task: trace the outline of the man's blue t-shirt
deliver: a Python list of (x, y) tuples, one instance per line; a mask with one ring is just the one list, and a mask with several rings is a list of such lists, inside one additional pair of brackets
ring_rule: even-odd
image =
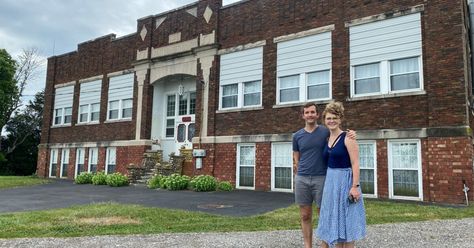
[(319, 125), (311, 134), (302, 128), (293, 135), (293, 151), (298, 152), (300, 155), (298, 165), (298, 169), (297, 174), (304, 176), (319, 176), (326, 175), (327, 168), (327, 164), (323, 157), (323, 150), (329, 136), (329, 131), (326, 127)]

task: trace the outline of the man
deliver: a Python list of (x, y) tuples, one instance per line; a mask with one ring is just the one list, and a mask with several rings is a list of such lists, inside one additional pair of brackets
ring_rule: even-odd
[[(321, 204), (323, 189), (327, 167), (326, 161), (324, 161), (322, 155), (324, 146), (329, 136), (329, 132), (327, 128), (318, 124), (317, 121), (319, 114), (315, 103), (308, 103), (303, 106), (302, 117), (305, 121), (305, 127), (296, 132), (293, 136), (293, 160), (294, 164), (293, 169), (296, 173), (295, 182), (295, 201), (300, 207), (300, 212), (301, 224), (305, 248), (311, 248), (313, 235), (312, 214), (312, 208), (313, 202), (317, 202), (318, 212)], [(350, 130), (348, 137), (355, 140), (355, 133)]]

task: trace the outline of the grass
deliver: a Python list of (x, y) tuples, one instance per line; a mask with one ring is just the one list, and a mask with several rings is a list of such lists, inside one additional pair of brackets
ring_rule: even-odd
[(30, 186), (40, 184), (48, 183), (49, 181), (46, 179), (38, 178), (34, 176), (0, 176), (0, 189), (7, 188), (19, 187), (26, 186)]
[[(113, 203), (101, 203), (55, 210), (39, 211), (4, 214), (0, 214), (0, 238), (37, 237), (64, 237), (102, 235), (147, 234), (182, 232), (215, 232), (260, 231), (299, 229), (299, 211), (296, 205), (281, 209), (261, 215), (249, 217), (228, 217), (195, 212), (145, 207), (136, 205), (125, 205)], [(445, 219), (452, 219), (474, 217), (474, 207), (448, 207), (419, 205), (415, 203), (401, 203), (373, 200), (366, 200), (367, 220), (368, 224), (374, 224)]]

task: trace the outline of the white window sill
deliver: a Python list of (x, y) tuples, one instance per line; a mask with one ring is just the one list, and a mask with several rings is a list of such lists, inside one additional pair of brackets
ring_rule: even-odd
[(241, 108), (223, 109), (217, 110), (216, 113), (223, 113), (240, 112), (249, 111), (262, 110), (264, 109), (263, 106), (258, 106), (254, 107), (245, 107)]
[(59, 125), (54, 125), (50, 127), (52, 128), (60, 128), (67, 127), (71, 127), (71, 124), (57, 124)]
[(103, 123), (111, 123), (126, 122), (130, 122), (133, 120), (130, 118), (126, 118), (128, 119), (117, 119), (111, 120), (107, 120)]
[(376, 99), (380, 99), (391, 98), (409, 96), (422, 95), (426, 95), (426, 91), (422, 90), (421, 91), (405, 92), (397, 93), (383, 94), (367, 96), (352, 96), (351, 98), (347, 98), (346, 101), (359, 101)]
[(304, 102), (290, 103), (280, 103), (273, 106), (273, 108), (284, 108), (288, 107), (303, 106), (307, 103), (324, 104), (326, 104), (333, 100), (331, 99), (326, 99), (324, 100), (309, 100)]
[(100, 124), (98, 121), (96, 122), (88, 122), (78, 123), (74, 126), (80, 126), (95, 125)]

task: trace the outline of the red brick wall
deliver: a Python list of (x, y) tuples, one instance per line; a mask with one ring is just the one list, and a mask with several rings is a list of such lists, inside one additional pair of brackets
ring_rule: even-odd
[(47, 169), (49, 168), (47, 161), (49, 161), (49, 158), (48, 149), (44, 147), (40, 147), (38, 151), (38, 155), (37, 166), (36, 174), (40, 177), (47, 177), (48, 175)]
[[(329, 0), (292, 1), (288, 0), (275, 1), (269, 0), (244, 1), (234, 6), (222, 9), (219, 24), (219, 42), (223, 49), (262, 40), (268, 43), (264, 46), (263, 85), (263, 110), (250, 111), (242, 113), (220, 113), (215, 116), (215, 135), (241, 135), (279, 133), (288, 133), (296, 131), (304, 123), (299, 116), (300, 107), (274, 108), (276, 88), (276, 46), (272, 38), (279, 36), (328, 25), (335, 24), (335, 29), (332, 33), (333, 42), (332, 66), (332, 91), (334, 100), (344, 101), (346, 110), (346, 126), (359, 130), (368, 129), (429, 127), (459, 125), (467, 125), (464, 68), (464, 47), (462, 31), (462, 1), (423, 1), (419, 0), (393, 1), (358, 0), (353, 1)], [(383, 13), (389, 14), (399, 10), (405, 10), (422, 3), (425, 9), (421, 12), (424, 88), (427, 94), (423, 95), (348, 102), (345, 101), (350, 96), (349, 45), (349, 29), (344, 26), (345, 22), (355, 19)], [(217, 102), (212, 106), (214, 111), (218, 109)], [(271, 116), (271, 118), (262, 118), (262, 116)], [(218, 77), (214, 84), (218, 85)], [(450, 13), (448, 19), (446, 13)]]
[(389, 198), (388, 177), (388, 160), (387, 141), (385, 140), (379, 140), (376, 142), (377, 152), (377, 193), (379, 198), (385, 198), (385, 199)]
[[(428, 138), (426, 143), (427, 147), (426, 155), (428, 159), (426, 164), (427, 168), (426, 170), (428, 179), (426, 185), (429, 191), (425, 199), (425, 201), (459, 203), (465, 203), (465, 198), (462, 180), (466, 180), (467, 186), (474, 189), (473, 180), (473, 148), (471, 144), (471, 138), (459, 137), (461, 138)], [(474, 199), (472, 189), (469, 193), (470, 199)]]
[(256, 143), (256, 155), (255, 178), (255, 190), (267, 191), (271, 190), (271, 143)]

